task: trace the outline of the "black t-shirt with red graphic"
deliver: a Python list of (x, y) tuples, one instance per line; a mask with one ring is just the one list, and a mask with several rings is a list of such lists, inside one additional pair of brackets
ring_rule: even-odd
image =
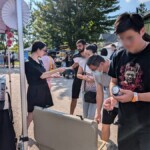
[[(136, 54), (132, 54), (130, 53), (125, 50), (118, 51), (114, 56), (110, 66), (109, 73), (108, 73), (111, 77), (116, 78), (117, 78), (120, 88), (130, 90), (135, 92), (142, 93), (150, 92), (150, 44), (148, 44), (146, 48), (142, 51), (141, 52)], [(130, 102), (126, 103), (119, 103), (119, 120), (121, 125), (125, 125), (135, 127), (135, 129), (140, 129), (144, 127), (148, 129), (150, 132), (150, 102), (139, 102), (141, 101), (134, 103)]]

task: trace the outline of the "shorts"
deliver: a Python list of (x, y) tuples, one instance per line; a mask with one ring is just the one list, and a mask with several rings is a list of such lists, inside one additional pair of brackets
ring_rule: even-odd
[(78, 77), (75, 77), (72, 85), (72, 99), (78, 99), (79, 97), (80, 92), (81, 88), (82, 80), (77, 78)]
[(108, 124), (109, 125), (113, 123), (114, 123), (114, 121), (116, 117), (118, 114), (118, 108), (114, 108), (112, 111), (108, 111), (105, 109), (103, 109), (103, 113), (102, 122), (104, 124)]

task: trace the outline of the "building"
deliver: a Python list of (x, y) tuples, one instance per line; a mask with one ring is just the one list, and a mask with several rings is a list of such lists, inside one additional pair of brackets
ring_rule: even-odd
[(104, 34), (100, 34), (99, 40), (101, 40), (102, 41), (104, 46), (107, 45), (108, 45), (112, 43), (118, 42), (116, 34), (113, 34), (108, 33)]
[(150, 36), (150, 10), (148, 11), (144, 14), (144, 20), (146, 31)]

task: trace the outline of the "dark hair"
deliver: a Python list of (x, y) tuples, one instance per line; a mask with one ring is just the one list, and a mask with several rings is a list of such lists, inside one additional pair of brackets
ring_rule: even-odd
[(115, 25), (115, 33), (118, 34), (119, 34), (126, 31), (130, 29), (132, 29), (137, 32), (141, 32), (140, 31), (144, 26), (144, 22), (142, 18), (139, 14), (134, 14), (124, 13), (118, 17), (116, 21), (114, 27)]
[(112, 47), (116, 48), (116, 45), (115, 44), (111, 44)]
[(43, 49), (46, 45), (46, 44), (40, 41), (37, 41), (33, 43), (31, 53), (36, 52), (39, 48), (40, 50)]
[(75, 43), (77, 44), (82, 43), (80, 44), (86, 45), (86, 41), (84, 39), (80, 39)]
[(101, 56), (107, 56), (108, 54), (108, 52), (106, 48), (102, 48), (101, 52)]
[(150, 42), (150, 35), (146, 33), (145, 33), (143, 37), (144, 40), (148, 42)]
[(92, 56), (88, 59), (87, 64), (88, 66), (92, 65), (98, 67), (99, 66), (101, 62), (105, 62), (105, 59), (101, 56), (98, 55), (94, 55)]
[(97, 45), (95, 44), (89, 44), (86, 46), (86, 50), (89, 50), (93, 52), (91, 53), (97, 53)]

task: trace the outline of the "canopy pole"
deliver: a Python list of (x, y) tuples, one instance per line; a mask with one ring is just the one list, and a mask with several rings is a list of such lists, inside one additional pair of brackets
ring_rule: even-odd
[(25, 69), (24, 54), (23, 37), (23, 22), (22, 13), (23, 15), (22, 8), (23, 0), (16, 0), (17, 15), (18, 23), (17, 21), (18, 27), (18, 32), (19, 46), (19, 50), (20, 66), (20, 82), (21, 102), (22, 118), (22, 133), (23, 135), (21, 136), (21, 140), (23, 143), (22, 149), (25, 150), (29, 149), (28, 148), (28, 139), (27, 141), (28, 137), (27, 124), (27, 112), (26, 91), (25, 73)]
[(11, 60), (10, 53), (10, 48), (8, 46), (8, 62), (9, 74), (8, 72), (9, 78), (9, 85), (10, 95), (12, 99), (12, 94), (11, 81), (11, 65), (10, 58)]

